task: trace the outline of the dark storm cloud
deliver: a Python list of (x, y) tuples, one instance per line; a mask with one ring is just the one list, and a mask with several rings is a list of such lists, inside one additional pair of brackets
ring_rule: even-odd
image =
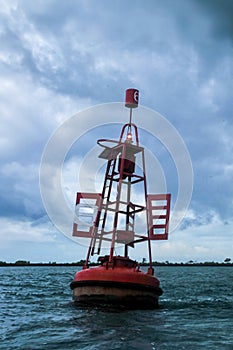
[(212, 35), (218, 40), (227, 39), (233, 40), (233, 2), (230, 0), (196, 0), (197, 4), (199, 5), (200, 9), (204, 10), (206, 15), (210, 18), (211, 22)]

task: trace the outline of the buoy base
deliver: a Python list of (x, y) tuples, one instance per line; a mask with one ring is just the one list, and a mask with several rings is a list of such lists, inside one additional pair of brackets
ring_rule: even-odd
[(106, 259), (103, 259), (103, 264), (97, 267), (84, 269), (76, 273), (74, 280), (70, 285), (70, 286), (73, 291), (73, 300), (77, 303), (92, 305), (104, 305), (121, 306), (132, 309), (151, 309), (158, 308), (158, 297), (162, 294), (162, 290), (159, 286), (159, 280), (151, 274), (150, 268), (147, 273), (141, 271), (135, 262), (129, 259), (121, 257), (115, 257), (114, 262), (111, 267), (105, 265)]
[(104, 305), (119, 306), (132, 309), (149, 309), (158, 308), (158, 296), (153, 293), (138, 291), (133, 289), (127, 289), (127, 290), (115, 287), (110, 287), (94, 286), (92, 287), (87, 287), (75, 288), (73, 292), (73, 298), (74, 302), (78, 304), (95, 305)]

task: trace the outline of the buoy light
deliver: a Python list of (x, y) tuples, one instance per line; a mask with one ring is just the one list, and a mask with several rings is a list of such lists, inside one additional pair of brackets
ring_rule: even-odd
[(132, 142), (132, 133), (130, 132), (128, 132), (126, 138), (127, 143), (128, 142)]

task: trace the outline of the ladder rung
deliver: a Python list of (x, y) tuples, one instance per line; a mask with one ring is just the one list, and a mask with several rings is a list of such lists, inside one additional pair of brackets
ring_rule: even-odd
[(166, 219), (167, 217), (167, 215), (152, 215), (152, 219)]
[(154, 226), (153, 224), (153, 229), (163, 229), (164, 228), (165, 229), (167, 225), (168, 224), (155, 224)]
[(167, 209), (167, 205), (159, 205), (157, 206), (152, 206), (151, 209), (154, 210), (163, 210)]

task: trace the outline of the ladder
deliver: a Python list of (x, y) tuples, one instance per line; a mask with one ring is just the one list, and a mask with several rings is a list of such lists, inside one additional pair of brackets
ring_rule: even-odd
[[(104, 182), (102, 194), (102, 202), (100, 210), (101, 211), (100, 216), (98, 223), (98, 227), (93, 244), (92, 248), (91, 255), (98, 254), (99, 256), (101, 248), (103, 240), (107, 240), (111, 240), (105, 236), (113, 232), (112, 231), (106, 232), (105, 230), (108, 212), (111, 210), (109, 207), (111, 203), (110, 200), (112, 189), (113, 182), (118, 173), (116, 171), (117, 153), (112, 150), (112, 151), (109, 155), (109, 159), (107, 165)], [(95, 254), (95, 246), (98, 244), (97, 252)]]

